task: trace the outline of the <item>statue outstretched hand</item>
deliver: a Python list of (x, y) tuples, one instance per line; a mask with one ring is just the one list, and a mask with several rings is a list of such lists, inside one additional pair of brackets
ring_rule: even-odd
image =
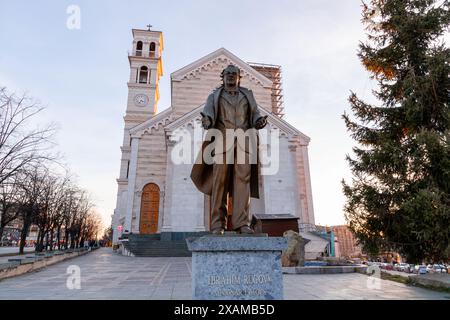
[(269, 116), (265, 115), (267, 116), (263, 116), (259, 118), (258, 119), (255, 124), (255, 128), (258, 130), (262, 129), (263, 128), (267, 125), (267, 117)]
[(212, 123), (211, 124), (211, 120), (210, 117), (206, 115), (201, 112), (200, 113), (202, 117), (201, 122), (202, 120), (202, 126), (205, 130), (209, 129)]

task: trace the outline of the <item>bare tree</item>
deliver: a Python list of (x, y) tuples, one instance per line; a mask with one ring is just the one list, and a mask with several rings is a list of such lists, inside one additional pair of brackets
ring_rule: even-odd
[(46, 235), (49, 240), (50, 250), (52, 250), (55, 237), (56, 236), (58, 247), (60, 250), (60, 241), (61, 229), (63, 226), (63, 215), (65, 207), (65, 203), (67, 199), (67, 195), (68, 187), (71, 181), (67, 175), (62, 178), (58, 176), (54, 176), (53, 178), (48, 181), (52, 183), (48, 187), (50, 191), (48, 194), (49, 198), (46, 202), (48, 203), (47, 210), (47, 215), (48, 219), (47, 226)]
[[(58, 194), (59, 184), (59, 179), (47, 170), (45, 176), (42, 177), (42, 187), (39, 199), (38, 200), (38, 205), (39, 211), (34, 220), (34, 222), (37, 226), (39, 231), (37, 241), (36, 251), (41, 251), (44, 246), (44, 239), (46, 244), (50, 243), (50, 250), (52, 249), (53, 237), (53, 230), (56, 216), (58, 215), (58, 208), (60, 199), (60, 195)], [(51, 240), (49, 240), (49, 235), (51, 235)]]
[(10, 177), (2, 183), (0, 185), (0, 243), (2, 238), (5, 227), (11, 222), (18, 218), (19, 213), (18, 208), (18, 200), (20, 197), (20, 184), (22, 180), (23, 176), (18, 171), (16, 174)]
[(84, 237), (86, 234), (85, 230), (87, 221), (89, 217), (90, 213), (93, 208), (93, 203), (90, 201), (89, 196), (85, 191), (81, 191), (79, 199), (78, 209), (73, 221), (72, 227), (73, 229), (73, 233), (72, 240), (74, 241), (72, 247), (80, 247), (86, 238)]
[(81, 235), (84, 240), (88, 240), (89, 241), (94, 240), (98, 240), (98, 235), (101, 230), (102, 222), (101, 218), (94, 210), (90, 210), (82, 226), (82, 230)]
[(53, 250), (54, 240), (56, 235), (59, 250), (61, 246), (61, 233), (64, 229), (65, 248), (79, 248), (85, 240), (90, 241), (98, 239), (98, 235), (101, 230), (101, 218), (94, 210), (93, 204), (90, 200), (87, 192), (77, 187), (66, 177), (62, 178), (42, 165), (31, 167), (26, 171), (18, 187), (18, 196), (14, 201), (16, 209), (23, 226), (21, 231), (20, 252), (22, 254), (31, 225), (35, 224), (38, 228), (38, 235), (36, 243), (36, 251), (41, 251), (45, 249)]
[(0, 184), (1, 184), (21, 169), (30, 164), (37, 164), (42, 161), (52, 158), (47, 152), (52, 145), (50, 140), (55, 131), (54, 125), (50, 125), (42, 128), (30, 128), (30, 122), (44, 108), (25, 94), (18, 96), (14, 94), (8, 93), (5, 87), (0, 87)]
[(112, 242), (112, 237), (113, 233), (112, 226), (109, 226), (106, 230), (105, 228), (102, 239), (103, 246), (111, 246)]
[(67, 249), (70, 243), (71, 248), (79, 247), (82, 241), (96, 239), (102, 223), (100, 217), (93, 212), (93, 204), (86, 191), (82, 190), (72, 182), (68, 174), (64, 176), (49, 168), (51, 163), (57, 158), (49, 153), (53, 145), (51, 139), (55, 131), (54, 125), (50, 125), (43, 128), (32, 128), (32, 121), (44, 108), (25, 94), (21, 96), (8, 93), (6, 88), (0, 87), (0, 239), (7, 224), (16, 219), (21, 219), (22, 227), (20, 238), (20, 254), (23, 254), (25, 244), (31, 225), (36, 225), (38, 229), (38, 236), (35, 249), (40, 252), (44, 247), (44, 243), (52, 251), (55, 237), (60, 250), (61, 238), (64, 234), (65, 248)]
[[(55, 190), (54, 198), (52, 209), (55, 211), (51, 214), (52, 220), (52, 229), (50, 230), (51, 236), (51, 245), (53, 245), (53, 236), (55, 236), (58, 249), (61, 249), (61, 232), (64, 225), (64, 215), (67, 205), (68, 197), (70, 189), (69, 190), (71, 181), (67, 173), (64, 178), (59, 179), (59, 181)], [(50, 249), (52, 250), (52, 246)]]
[(23, 224), (21, 232), (20, 246), (19, 253), (23, 255), (27, 235), (32, 224), (41, 211), (40, 207), (41, 203), (39, 202), (41, 194), (41, 190), (43, 189), (45, 182), (45, 176), (47, 172), (46, 168), (42, 170), (42, 167), (35, 166), (26, 171), (24, 180), (21, 184), (22, 196), (18, 204), (19, 214)]
[(76, 195), (77, 191), (74, 186), (68, 186), (65, 195), (65, 199), (62, 211), (62, 223), (64, 226), (64, 248), (67, 249), (69, 248), (69, 239), (71, 232), (71, 227), (73, 216), (77, 210), (77, 199)]

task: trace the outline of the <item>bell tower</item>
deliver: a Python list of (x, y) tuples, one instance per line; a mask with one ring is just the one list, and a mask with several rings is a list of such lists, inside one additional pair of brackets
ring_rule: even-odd
[(150, 30), (151, 25), (148, 25), (148, 30), (132, 29), (133, 39), (132, 48), (128, 55), (130, 67), (130, 77), (128, 83), (128, 98), (125, 122), (132, 122), (135, 124), (141, 123), (157, 113), (157, 105), (159, 98), (159, 80), (163, 73), (162, 64), (163, 39), (162, 32)]
[(119, 236), (122, 232), (131, 232), (132, 210), (136, 173), (138, 148), (139, 138), (130, 136), (130, 129), (137, 125), (142, 123), (149, 119), (157, 113), (157, 105), (159, 98), (159, 80), (163, 73), (162, 62), (163, 41), (162, 32), (151, 30), (151, 25), (148, 25), (148, 30), (138, 29), (132, 29), (133, 40), (131, 49), (128, 53), (128, 57), (130, 68), (130, 76), (127, 83), (128, 89), (127, 105), (124, 120), (125, 124), (124, 129), (123, 142), (121, 148), (121, 160), (119, 177), (117, 180), (118, 188), (116, 208), (113, 217), (113, 238), (116, 243)]

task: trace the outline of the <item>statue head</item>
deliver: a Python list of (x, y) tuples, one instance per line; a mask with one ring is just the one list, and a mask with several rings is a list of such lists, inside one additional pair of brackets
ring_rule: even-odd
[(221, 79), (222, 77), (224, 87), (228, 90), (235, 90), (239, 87), (241, 75), (240, 77), (240, 70), (239, 68), (235, 66), (230, 64), (223, 70), (221, 74)]

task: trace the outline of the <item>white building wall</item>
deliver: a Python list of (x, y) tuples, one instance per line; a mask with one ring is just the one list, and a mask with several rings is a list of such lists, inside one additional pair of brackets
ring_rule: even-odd
[[(301, 213), (300, 218), (300, 223), (309, 228), (313, 227), (315, 224), (312, 196), (312, 191), (309, 167), (308, 150), (308, 146), (306, 143), (298, 141), (295, 146), (295, 154), (297, 167), (296, 174), (297, 172), (298, 190), (298, 198), (300, 202)], [(309, 231), (309, 229), (304, 229), (305, 231)]]
[[(167, 159), (164, 127), (160, 125), (155, 129), (151, 129), (143, 134), (140, 139), (139, 146), (139, 150), (137, 158), (137, 165), (132, 214), (132, 228), (133, 232), (138, 233), (139, 229), (141, 202), (142, 191), (145, 185), (149, 183), (154, 183), (158, 185), (160, 192), (159, 221), (162, 221), (162, 217), (164, 214), (164, 208), (163, 204), (164, 200), (165, 188), (166, 165)], [(159, 228), (162, 226), (159, 223)]]
[[(174, 164), (174, 161), (178, 161), (171, 156), (174, 149), (175, 144), (170, 142), (169, 153), (167, 159), (168, 163), (167, 180), (170, 189), (165, 200), (165, 210), (168, 214), (164, 222), (163, 231), (181, 232), (184, 231), (205, 231), (204, 195), (197, 190), (190, 177), (192, 166), (191, 162), (184, 164)], [(179, 130), (173, 133), (172, 140), (182, 130), (188, 133), (187, 136), (193, 136), (193, 127), (191, 123)], [(193, 150), (193, 141), (191, 141), (191, 150)], [(188, 159), (192, 159), (193, 151)], [(199, 126), (198, 122), (196, 125)]]
[(295, 162), (293, 158), (293, 155), (289, 148), (289, 142), (286, 135), (282, 134), (280, 138), (279, 149), (279, 165), (277, 174), (263, 176), (264, 181), (265, 213), (268, 214), (291, 214), (297, 216), (299, 215), (297, 203), (297, 184), (295, 172)]

